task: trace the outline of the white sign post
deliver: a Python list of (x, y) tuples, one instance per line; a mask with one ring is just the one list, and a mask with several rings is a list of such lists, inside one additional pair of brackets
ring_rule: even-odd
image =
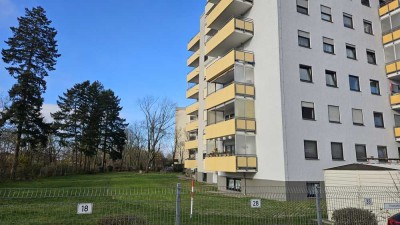
[(77, 214), (92, 214), (93, 208), (93, 203), (79, 203), (77, 206)]
[(261, 208), (261, 199), (251, 199), (250, 204), (252, 209), (253, 208)]

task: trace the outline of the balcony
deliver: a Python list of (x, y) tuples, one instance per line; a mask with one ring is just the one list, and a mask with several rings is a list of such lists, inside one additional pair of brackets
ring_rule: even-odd
[(236, 62), (240, 62), (250, 64), (254, 64), (254, 54), (251, 52), (232, 50), (232, 51), (213, 63), (208, 67), (206, 69), (205, 73), (206, 81), (208, 82), (219, 77), (225, 73), (233, 68)]
[(199, 33), (195, 35), (189, 42), (187, 46), (187, 50), (190, 51), (197, 51), (199, 49), (200, 43), (200, 33)]
[(399, 8), (399, 0), (395, 0), (393, 1), (388, 4), (384, 5), (381, 7), (380, 7), (379, 11), (379, 15), (382, 16), (390, 12)]
[(198, 121), (194, 121), (189, 123), (186, 125), (186, 130), (187, 132), (194, 131), (198, 129), (198, 125), (199, 125)]
[(197, 140), (186, 141), (185, 144), (185, 150), (196, 149), (198, 149), (198, 140), (196, 139)]
[(399, 75), (400, 67), (400, 61), (397, 61), (386, 65), (386, 71), (387, 75), (389, 78), (394, 77), (398, 75)]
[(391, 102), (392, 109), (400, 109), (400, 94), (394, 94), (396, 95), (392, 95), (390, 98), (390, 102)]
[(231, 100), (235, 99), (236, 96), (254, 97), (255, 95), (255, 90), (254, 85), (250, 84), (238, 83), (233, 83), (228, 86), (213, 93), (206, 98), (205, 104), (205, 108), (208, 109), (222, 104)]
[(199, 83), (199, 75), (200, 71), (198, 67), (192, 70), (192, 71), (188, 73), (187, 78), (187, 82), (192, 83)]
[(194, 85), (194, 86), (189, 88), (186, 93), (186, 98), (191, 99), (198, 99), (199, 89), (199, 85), (197, 84), (198, 85)]
[(395, 129), (394, 127), (394, 132), (396, 141), (398, 141), (399, 143), (400, 139), (400, 127), (396, 127)]
[(250, 9), (253, 5), (253, 0), (221, 0), (217, 3), (215, 1), (209, 1), (209, 2), (218, 4), (214, 7), (206, 18), (206, 26), (210, 28), (220, 30), (221, 28), (226, 22), (228, 20), (232, 17), (237, 17), (242, 15)]
[(197, 102), (187, 107), (186, 108), (186, 114), (189, 115), (198, 115), (199, 106), (199, 102)]
[(205, 54), (211, 56), (217, 57), (218, 56), (224, 55), (229, 51), (239, 46), (247, 41), (253, 37), (254, 27), (254, 23), (250, 20), (242, 20), (233, 18), (229, 21), (222, 29), (218, 31), (218, 33), (207, 41), (205, 48)]
[(184, 162), (184, 168), (187, 169), (196, 169), (198, 166), (197, 160), (195, 159), (186, 159)]
[(210, 140), (208, 139), (213, 139), (221, 137), (229, 136), (233, 136), (237, 131), (254, 132), (256, 131), (256, 123), (254, 119), (232, 119), (225, 121), (210, 125), (205, 128), (205, 139)]
[(400, 39), (400, 30), (396, 30), (396, 31), (390, 33), (383, 36), (382, 41), (384, 45), (386, 44), (397, 40)]
[(213, 157), (209, 156), (204, 159), (204, 168), (206, 171), (225, 172), (230, 172), (234, 173), (239, 172), (256, 172), (257, 170), (257, 157), (255, 156), (250, 156), (243, 155), (239, 156), (217, 156)]
[(200, 54), (200, 50), (198, 50), (192, 54), (188, 59), (187, 62), (187, 66), (192, 67), (198, 67), (199, 65)]
[(215, 4), (210, 1), (208, 1), (205, 7), (205, 14), (208, 15), (211, 11)]

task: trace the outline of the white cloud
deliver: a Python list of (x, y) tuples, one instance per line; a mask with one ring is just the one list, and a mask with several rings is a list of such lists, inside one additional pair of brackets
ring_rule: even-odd
[(44, 117), (45, 122), (53, 122), (53, 120), (50, 114), (50, 113), (54, 113), (59, 110), (59, 109), (58, 105), (54, 104), (43, 104), (43, 106), (41, 112)]

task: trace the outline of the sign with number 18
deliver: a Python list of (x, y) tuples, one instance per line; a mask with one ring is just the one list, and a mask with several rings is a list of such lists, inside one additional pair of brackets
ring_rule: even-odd
[(93, 203), (79, 203), (77, 207), (77, 214), (92, 214), (93, 207)]

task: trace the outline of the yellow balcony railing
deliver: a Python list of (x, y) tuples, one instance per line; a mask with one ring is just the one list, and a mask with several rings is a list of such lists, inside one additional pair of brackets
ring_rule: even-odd
[(399, 8), (399, 0), (395, 0), (391, 2), (390, 3), (385, 5), (381, 7), (380, 7), (379, 11), (379, 15), (382, 16), (390, 12), (391, 11), (395, 10)]
[(400, 127), (396, 127), (395, 129), (394, 127), (395, 138), (400, 138)]
[(186, 159), (184, 162), (184, 168), (189, 169), (194, 169), (198, 167), (198, 165), (197, 160), (193, 159), (195, 160), (191, 159)]
[(198, 50), (192, 54), (188, 59), (187, 62), (187, 66), (194, 67), (198, 67), (199, 65), (200, 54), (200, 50)]
[(193, 131), (198, 129), (198, 125), (199, 125), (198, 121), (194, 121), (189, 123), (186, 125), (186, 131), (188, 132)]
[(256, 130), (256, 124), (255, 120), (251, 119), (232, 119), (226, 121), (217, 123), (212, 125), (206, 126), (205, 131), (205, 139), (210, 140), (208, 139), (213, 139), (221, 137), (230, 136), (234, 135), (237, 131), (242, 131), (255, 132)]
[(214, 5), (214, 3), (213, 3), (209, 1), (208, 1), (205, 7), (205, 14), (208, 15), (213, 7)]
[(194, 86), (187, 90), (186, 97), (187, 98), (197, 98), (199, 91), (199, 86), (198, 84)]
[(206, 157), (204, 160), (204, 168), (206, 171), (210, 171), (217, 172), (217, 171), (224, 172), (247, 172), (245, 171), (251, 172), (255, 172), (257, 169), (257, 157), (255, 156), (219, 156), (215, 157)]
[(186, 141), (185, 144), (185, 149), (188, 150), (193, 149), (197, 149), (198, 147), (198, 140), (193, 140), (191, 141)]
[(397, 72), (400, 70), (400, 61), (396, 61), (398, 62), (394, 62), (386, 65), (386, 73), (389, 74)]
[(200, 41), (200, 33), (199, 33), (195, 35), (189, 42), (187, 46), (187, 50), (190, 51), (194, 51), (192, 50), (196, 51), (198, 50)]
[(196, 77), (198, 77), (200, 72), (199, 67), (198, 67), (194, 69), (189, 73), (188, 72), (187, 78), (187, 82), (191, 82), (191, 81), (195, 80)]
[(383, 44), (386, 44), (390, 42), (395, 41), (399, 39), (400, 39), (400, 30), (396, 30), (396, 31), (390, 33), (383, 36), (382, 40)]
[(211, 94), (211, 95), (207, 96), (205, 103), (205, 108), (208, 109), (220, 105), (233, 99), (237, 96), (255, 97), (255, 90), (254, 85), (250, 84), (238, 83), (233, 83), (226, 87)]
[(206, 26), (215, 29), (220, 29), (221, 27), (229, 18), (238, 16), (242, 15), (252, 7), (253, 1), (254, 0), (220, 0), (209, 13), (207, 17), (206, 18)]
[(254, 62), (254, 54), (251, 52), (233, 50), (227, 54), (223, 57), (216, 61), (206, 68), (205, 75), (207, 81), (213, 80), (214, 79), (220, 76), (234, 67), (236, 61), (237, 62), (241, 62), (251, 64), (255, 63)]
[(228, 51), (237, 47), (248, 40), (253, 36), (254, 28), (254, 23), (250, 20), (242, 20), (233, 18), (220, 30), (219, 30), (217, 34), (207, 41), (205, 48), (205, 55), (218, 56), (226, 54)]
[(392, 95), (390, 98), (390, 100), (392, 107), (395, 106), (396, 106), (400, 104), (400, 94), (395, 94), (396, 95)]
[(187, 107), (186, 108), (186, 114), (189, 115), (193, 115), (198, 114), (199, 106), (199, 102), (197, 102)]

